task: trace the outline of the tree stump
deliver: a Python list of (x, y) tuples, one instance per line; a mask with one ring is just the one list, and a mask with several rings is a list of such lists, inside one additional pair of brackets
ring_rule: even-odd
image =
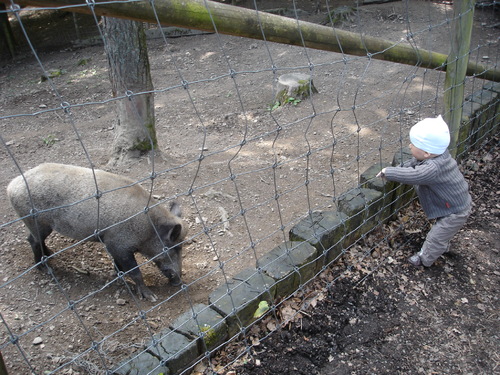
[(314, 85), (310, 75), (302, 73), (291, 73), (282, 75), (278, 78), (277, 93), (275, 100), (275, 104), (282, 105), (289, 103), (295, 104), (308, 97), (313, 93), (317, 93), (318, 91)]

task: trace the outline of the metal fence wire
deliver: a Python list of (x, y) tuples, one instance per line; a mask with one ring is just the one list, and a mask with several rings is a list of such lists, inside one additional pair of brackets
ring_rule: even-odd
[[(8, 374), (186, 374), (203, 361), (211, 373), (224, 373), (236, 360), (250, 354), (253, 346), (249, 328), (262, 319), (269, 319), (269, 335), (287, 324), (287, 318), (277, 311), (293, 293), (302, 293), (327, 269), (351, 252), (375, 229), (388, 223), (413, 196), (413, 189), (397, 185), (385, 186), (374, 176), (384, 166), (405, 159), (409, 128), (421, 119), (442, 114), (445, 73), (441, 70), (381, 61), (367, 50), (364, 57), (269, 42), (262, 28), (262, 41), (219, 34), (216, 18), (212, 18), (214, 33), (162, 27), (154, 0), (149, 2), (157, 21), (147, 25), (149, 57), (153, 79), (158, 149), (122, 164), (109, 163), (116, 121), (115, 106), (118, 100), (130, 100), (148, 93), (127, 91), (113, 97), (107, 73), (106, 44), (101, 18), (94, 12), (101, 4), (90, 0), (79, 5), (90, 9), (90, 16), (73, 15), (73, 5), (32, 8), (9, 1), (5, 10), (18, 43), (19, 55), (5, 64), (0, 75), (0, 168), (3, 192), (16, 175), (26, 179), (28, 212), (18, 217), (5, 193), (0, 195), (3, 216), (0, 225), (0, 350)], [(453, 5), (439, 2), (395, 2), (379, 5), (338, 6), (332, 2), (288, 2), (286, 7), (270, 9), (256, 0), (240, 4), (259, 12), (272, 12), (301, 22), (305, 20), (331, 27), (333, 39), (337, 30), (395, 40), (392, 48), (404, 43), (416, 50), (432, 50), (447, 54)], [(460, 136), (459, 158), (498, 131), (498, 86), (470, 75), (465, 81), (464, 115), (477, 125)], [(173, 254), (154, 216), (174, 202), (180, 204), (186, 236), (182, 238), (182, 284), (174, 287), (156, 266)], [(499, 53), (494, 3), (486, 3), (476, 10), (469, 59), (497, 70)], [(54, 232), (46, 240), (52, 253), (43, 253), (38, 263), (33, 262), (23, 220), (32, 220), (42, 238), (41, 222), (58, 217), (70, 218), (63, 223), (75, 233), (91, 219), (96, 225), (90, 233), (70, 238)], [(41, 183), (26, 177), (31, 167), (50, 162), (90, 168), (56, 184), (50, 178)], [(278, 102), (278, 80), (289, 73), (308, 75), (318, 92)], [(210, 357), (233, 341), (243, 342), (244, 350), (222, 368), (211, 367)], [(137, 265), (124, 272), (113, 260), (113, 252), (136, 240)], [(345, 272), (353, 269), (390, 238), (381, 239), (347, 265)], [(140, 271), (153, 295), (142, 299), (131, 277)], [(50, 197), (50, 206), (42, 206), (39, 196)], [(390, 253), (379, 258), (379, 267), (390, 259)], [(136, 188), (146, 195), (138, 197), (129, 192)], [(161, 244), (150, 252), (149, 240)], [(115, 173), (101, 177), (99, 169)], [(69, 191), (80, 193), (69, 199), (65, 194)], [(113, 214), (117, 212), (132, 212), (125, 217)], [(143, 240), (140, 233), (152, 233)]]

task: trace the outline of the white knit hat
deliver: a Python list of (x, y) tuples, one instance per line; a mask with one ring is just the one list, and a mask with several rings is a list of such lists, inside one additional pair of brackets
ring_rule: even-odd
[(450, 143), (450, 135), (448, 127), (446, 123), (442, 118), (440, 114), (437, 118), (427, 118), (419, 122), (412, 127), (409, 134), (411, 143), (418, 148), (429, 153), (439, 155), (445, 152)]

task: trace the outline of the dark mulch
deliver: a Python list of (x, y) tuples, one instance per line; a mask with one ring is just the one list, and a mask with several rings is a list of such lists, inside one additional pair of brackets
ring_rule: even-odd
[[(499, 272), (498, 265), (500, 237), (499, 141), (495, 139), (479, 151), (470, 155), (461, 167), (469, 181), (475, 207), (467, 225), (452, 241), (452, 250), (428, 269), (414, 268), (407, 263), (406, 258), (418, 250), (430, 225), (417, 204), (412, 205), (394, 221), (356, 246), (337, 264), (321, 276), (310, 289), (281, 304), (277, 315), (282, 322), (291, 319), (282, 330), (268, 334), (276, 325), (276, 318), (268, 318), (251, 330), (251, 353), (240, 357), (230, 370), (224, 369), (220, 373), (241, 375), (290, 374), (489, 374), (500, 373)], [(246, 348), (241, 344), (234, 344), (225, 348), (213, 361), (214, 368), (221, 368)], [(311, 306), (306, 310), (302, 309), (305, 303)]]

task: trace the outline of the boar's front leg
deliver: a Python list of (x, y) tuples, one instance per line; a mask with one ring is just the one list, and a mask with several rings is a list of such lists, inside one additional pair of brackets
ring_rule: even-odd
[(136, 286), (138, 295), (141, 299), (145, 298), (152, 302), (156, 302), (158, 298), (145, 284), (143, 279), (142, 274), (139, 268), (136, 260), (132, 251), (128, 251), (121, 249), (120, 253), (118, 254), (114, 251), (108, 248), (108, 250), (112, 256), (114, 260), (115, 264), (119, 271), (127, 273), (134, 282)]
[(30, 243), (34, 256), (35, 263), (39, 269), (43, 268), (41, 261), (43, 256), (50, 256), (52, 252), (48, 248), (45, 243), (45, 239), (51, 234), (52, 230), (51, 226), (47, 226), (40, 224), (38, 225), (34, 222), (26, 220), (25, 223), (29, 230), (28, 242)]

